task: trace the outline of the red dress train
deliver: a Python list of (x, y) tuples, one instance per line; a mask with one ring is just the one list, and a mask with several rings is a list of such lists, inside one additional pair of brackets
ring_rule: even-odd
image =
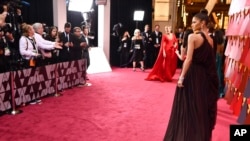
[[(156, 61), (151, 71), (148, 76), (145, 80), (149, 80), (153, 81), (154, 80), (158, 80), (162, 82), (167, 81), (172, 81), (172, 78), (175, 73), (177, 66), (177, 56), (175, 53), (175, 51), (177, 47), (175, 49), (174, 45), (177, 41), (176, 37), (173, 33), (172, 39), (171, 40), (167, 34), (166, 34), (162, 36), (162, 38), (161, 47)], [(164, 59), (163, 54), (163, 47), (166, 53), (166, 57)]]

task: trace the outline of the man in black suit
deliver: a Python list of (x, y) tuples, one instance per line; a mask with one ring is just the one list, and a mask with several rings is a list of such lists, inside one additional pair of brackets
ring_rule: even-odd
[(65, 22), (64, 28), (64, 32), (60, 33), (59, 36), (59, 41), (62, 45), (62, 50), (60, 50), (59, 55), (59, 60), (60, 62), (64, 62), (73, 60), (74, 56), (71, 50), (72, 50), (73, 45), (72, 41), (74, 37), (74, 36), (71, 32), (71, 23), (67, 22), (66, 24)]
[(160, 31), (160, 27), (159, 25), (155, 25), (155, 31), (153, 31), (151, 35), (154, 48), (153, 49), (152, 55), (153, 63), (154, 64), (158, 56), (159, 51), (160, 49), (162, 36), (162, 32)]
[(141, 33), (142, 38), (143, 36), (143, 42), (145, 47), (145, 51), (146, 51), (143, 61), (144, 59), (145, 68), (152, 68), (153, 66), (153, 47), (151, 34), (150, 27), (147, 23), (144, 28), (144, 32)]

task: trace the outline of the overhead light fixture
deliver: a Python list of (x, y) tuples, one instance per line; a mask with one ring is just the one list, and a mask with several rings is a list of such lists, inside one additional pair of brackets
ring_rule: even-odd
[(144, 11), (140, 10), (136, 10), (135, 12), (134, 10), (134, 17), (133, 15), (134, 21), (143, 21), (144, 15)]

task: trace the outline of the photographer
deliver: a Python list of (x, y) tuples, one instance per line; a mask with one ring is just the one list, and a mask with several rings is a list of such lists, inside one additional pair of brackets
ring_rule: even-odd
[(21, 35), (20, 34), (20, 26), (23, 21), (22, 19), (21, 10), (21, 6), (18, 1), (13, 1), (15, 0), (11, 1), (6, 1), (1, 3), (0, 6), (0, 31), (3, 32), (3, 36), (5, 44), (6, 44), (5, 48), (9, 53), (6, 61), (8, 61), (8, 69), (7, 71), (11, 70), (15, 70), (23, 68), (22, 67), (22, 59), (19, 50), (19, 40)]
[(3, 10), (3, 14), (7, 17), (5, 17), (5, 22), (7, 27), (6, 31), (11, 32), (14, 34), (19, 34), (20, 36), (20, 26), (23, 22), (23, 19), (21, 13), (21, 6), (18, 1), (9, 1), (5, 3), (2, 6)]
[(24, 65), (26, 68), (33, 67), (37, 66), (36, 62), (38, 61), (41, 56), (40, 52), (39, 54), (38, 46), (35, 40), (34, 35), (34, 30), (32, 26), (24, 23), (22, 26), (22, 31), (23, 35), (21, 37), (19, 42), (20, 52), (22, 56), (25, 61), (24, 60)]

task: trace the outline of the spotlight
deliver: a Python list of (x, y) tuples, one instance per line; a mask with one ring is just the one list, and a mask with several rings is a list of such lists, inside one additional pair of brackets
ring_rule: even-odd
[(85, 12), (90, 12), (92, 8), (93, 2), (93, 0), (69, 0), (68, 3), (68, 10), (71, 11), (75, 11), (84, 13)]
[(143, 21), (144, 15), (144, 11), (140, 10), (136, 10), (135, 12), (134, 10), (134, 17), (133, 18), (135, 22), (136, 20), (136, 28), (138, 28), (138, 23), (139, 21)]
[(144, 11), (140, 10), (136, 10), (135, 12), (134, 10), (134, 17), (133, 15), (134, 21), (143, 21), (144, 15)]

